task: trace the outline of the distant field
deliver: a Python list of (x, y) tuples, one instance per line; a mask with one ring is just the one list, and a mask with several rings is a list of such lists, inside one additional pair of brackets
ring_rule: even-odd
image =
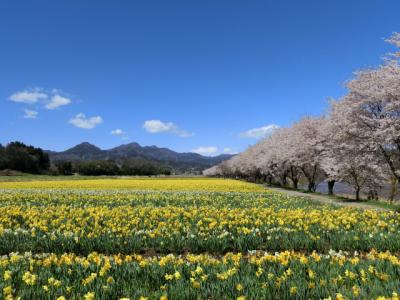
[(237, 192), (266, 192), (263, 187), (241, 181), (220, 179), (200, 178), (135, 178), (93, 179), (94, 178), (82, 180), (43, 180), (35, 181), (37, 180), (18, 182), (19, 181), (0, 182), (0, 188), (49, 189), (122, 189), (145, 190), (181, 191), (204, 191)]
[(317, 299), (345, 297), (349, 299), (369, 299), (381, 296), (391, 297), (400, 290), (400, 219), (398, 213), (340, 208), (317, 204), (306, 199), (268, 191), (259, 185), (233, 180), (198, 178), (133, 179), (129, 178), (70, 180), (39, 180), (19, 182), (0, 182), (0, 291), (5, 298), (45, 299), (141, 299)]
[(202, 178), (202, 176), (181, 176), (177, 175), (161, 176), (151, 176), (153, 177), (145, 176), (111, 176), (107, 175), (101, 176), (94, 176), (72, 175), (68, 176), (60, 175), (56, 176), (50, 175), (35, 175), (31, 174), (21, 173), (21, 175), (4, 176), (0, 175), (0, 182), (7, 182), (30, 181), (47, 181), (70, 180), (86, 180), (109, 179), (119, 179), (123, 178), (128, 179), (158, 178), (156, 179), (183, 178)]
[[(23, 174), (25, 175), (5, 176), (0, 176), (0, 182), (10, 182), (31, 181), (40, 181), (44, 180), (45, 181), (49, 180), (53, 181), (62, 180), (78, 180), (93, 179), (93, 176), (59, 176), (41, 175), (37, 175)], [(106, 176), (97, 177), (100, 178), (112, 178), (114, 177)]]

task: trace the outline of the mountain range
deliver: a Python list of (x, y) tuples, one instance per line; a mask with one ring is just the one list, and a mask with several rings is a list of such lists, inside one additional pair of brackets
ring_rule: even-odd
[(166, 148), (160, 148), (156, 146), (142, 146), (135, 142), (121, 145), (117, 147), (105, 150), (102, 149), (88, 142), (84, 142), (62, 152), (46, 151), (49, 155), (51, 161), (78, 161), (101, 160), (113, 160), (117, 162), (130, 158), (142, 159), (162, 164), (170, 168), (179, 173), (184, 172), (202, 171), (203, 170), (219, 163), (232, 157), (234, 155), (226, 154), (211, 157), (189, 152), (185, 153), (179, 153)]

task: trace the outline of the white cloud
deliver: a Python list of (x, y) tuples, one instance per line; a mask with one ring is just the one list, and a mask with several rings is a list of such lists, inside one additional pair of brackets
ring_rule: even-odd
[(40, 100), (47, 99), (48, 95), (38, 88), (36, 88), (36, 89), (17, 92), (11, 95), (9, 98), (11, 101), (19, 103), (32, 104), (33, 104)]
[(50, 102), (45, 105), (46, 108), (50, 110), (56, 109), (56, 108), (70, 104), (72, 101), (68, 98), (58, 95), (60, 94), (56, 94), (54, 95), (53, 95)]
[(180, 129), (177, 125), (172, 122), (163, 122), (160, 120), (148, 120), (144, 122), (143, 127), (146, 131), (153, 134), (158, 133), (169, 133), (174, 134), (181, 137), (190, 137), (194, 135), (195, 134), (185, 131), (187, 130)]
[(29, 119), (36, 119), (38, 114), (38, 112), (33, 110), (27, 109), (25, 109), (24, 112), (24, 118)]
[(274, 131), (279, 128), (279, 126), (274, 124), (269, 124), (271, 125), (262, 126), (264, 127), (255, 128), (248, 130), (239, 134), (240, 137), (245, 138), (253, 138), (258, 139), (271, 135), (273, 132)]
[(50, 90), (52, 91), (47, 91), (41, 88), (33, 88), (35, 89), (20, 91), (10, 95), (9, 99), (14, 102), (19, 103), (30, 104), (34, 104), (40, 102), (41, 105), (44, 105), (44, 108), (51, 110), (53, 110), (59, 107), (67, 105), (72, 103), (71, 99), (60, 95), (59, 91), (56, 89)]
[(197, 153), (201, 155), (210, 156), (214, 155), (218, 152), (218, 148), (214, 146), (209, 146), (205, 147), (199, 147), (195, 149), (192, 150), (192, 152)]
[(224, 148), (223, 151), (224, 154), (235, 154), (239, 153), (235, 151), (230, 148), (226, 147), (228, 148)]
[(116, 130), (112, 130), (110, 133), (111, 135), (120, 136), (126, 135), (125, 134), (125, 132), (123, 130), (119, 129), (114, 129)]
[(90, 117), (90, 118), (85, 116), (85, 114), (81, 113), (79, 113), (73, 118), (69, 120), (69, 123), (79, 128), (88, 129), (92, 129), (103, 122), (102, 118), (99, 116)]
[(129, 138), (126, 132), (119, 128), (115, 129), (110, 132), (111, 135), (120, 137), (123, 140), (128, 140)]

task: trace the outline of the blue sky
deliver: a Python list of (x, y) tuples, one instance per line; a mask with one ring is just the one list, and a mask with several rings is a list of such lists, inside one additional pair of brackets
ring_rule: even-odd
[(382, 56), (392, 49), (382, 40), (395, 31), (400, 31), (400, 1), (319, 1), (183, 1), (13, 1), (0, 1), (0, 144), (18, 140), (47, 149), (62, 150), (86, 140), (105, 149), (134, 141), (144, 145), (155, 145), (183, 152), (196, 150), (204, 154), (240, 151), (257, 141), (256, 137), (263, 127), (266, 132), (274, 126), (286, 126), (303, 116), (321, 114), (327, 109), (327, 97), (340, 97), (345, 91), (342, 84), (358, 69), (379, 64)]

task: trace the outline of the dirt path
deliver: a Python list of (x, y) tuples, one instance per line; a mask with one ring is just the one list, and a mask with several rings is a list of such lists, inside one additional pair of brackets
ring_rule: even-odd
[(330, 197), (318, 194), (303, 193), (303, 192), (275, 187), (267, 186), (269, 187), (265, 187), (270, 190), (279, 192), (294, 196), (298, 196), (315, 201), (326, 204), (330, 204), (338, 206), (358, 208), (365, 209), (370, 209), (380, 211), (390, 211), (390, 209), (375, 206), (366, 204), (365, 203), (349, 202), (344, 202), (330, 198)]

